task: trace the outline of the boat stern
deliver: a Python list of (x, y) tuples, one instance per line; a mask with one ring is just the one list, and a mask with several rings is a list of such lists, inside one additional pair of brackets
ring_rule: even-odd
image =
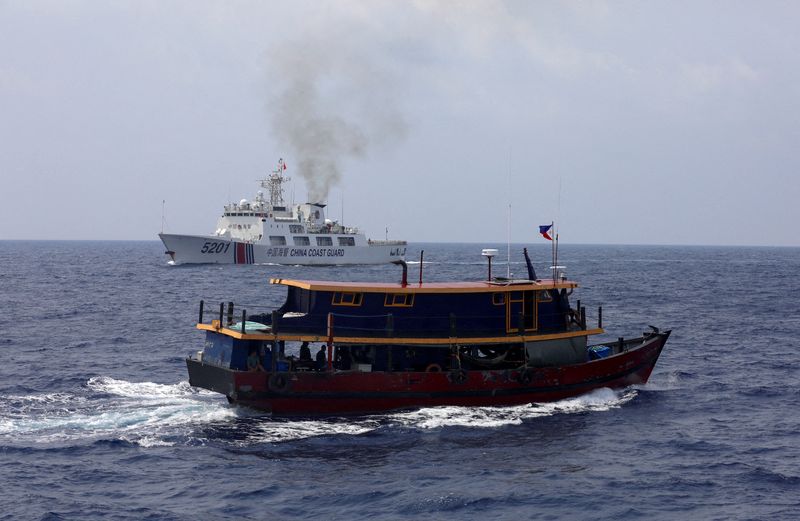
[(232, 400), (236, 400), (236, 392), (235, 371), (216, 365), (204, 363), (200, 360), (191, 357), (186, 359), (187, 368), (189, 376), (189, 384), (192, 386), (223, 394)]

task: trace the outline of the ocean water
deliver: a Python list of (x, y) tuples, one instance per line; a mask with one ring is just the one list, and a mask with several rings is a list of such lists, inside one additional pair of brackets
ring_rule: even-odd
[[(267, 284), (270, 277), (399, 281), (398, 267), (166, 266), (160, 242), (0, 242), (0, 519), (67, 520), (374, 519), (705, 519), (799, 519), (800, 508), (800, 249), (562, 245), (559, 261), (582, 286), (575, 294), (588, 309), (591, 322), (602, 304), (607, 339), (640, 334), (650, 324), (674, 330), (648, 385), (616, 391), (606, 389), (562, 402), (503, 408), (437, 408), (365, 417), (287, 420), (229, 405), (223, 396), (189, 387), (183, 358), (202, 346), (202, 334), (194, 329), (200, 298), (212, 303), (232, 300), (255, 312), (281, 304), (284, 290)], [(479, 249), (493, 245), (411, 244), (410, 261), (425, 249), (425, 280), (479, 279), (486, 273)], [(496, 261), (494, 273), (525, 275), (520, 246), (513, 246), (513, 262)], [(540, 277), (551, 258), (546, 244), (530, 248)], [(411, 263), (409, 277), (416, 281), (419, 263)]]

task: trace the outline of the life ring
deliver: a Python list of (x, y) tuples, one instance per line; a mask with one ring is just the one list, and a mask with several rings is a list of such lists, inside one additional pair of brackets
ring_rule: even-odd
[(467, 378), (467, 374), (465, 370), (461, 369), (460, 370), (452, 371), (449, 376), (452, 383), (461, 384), (465, 382)]
[(279, 391), (285, 389), (288, 383), (288, 379), (286, 375), (282, 373), (278, 373), (271, 376), (269, 380), (269, 385), (271, 389)]
[(518, 377), (519, 383), (526, 385), (530, 384), (533, 379), (534, 375), (534, 371), (529, 369), (521, 371)]
[(426, 368), (425, 371), (428, 372), (440, 372), (442, 371), (442, 367), (438, 364), (434, 363), (430, 363)]

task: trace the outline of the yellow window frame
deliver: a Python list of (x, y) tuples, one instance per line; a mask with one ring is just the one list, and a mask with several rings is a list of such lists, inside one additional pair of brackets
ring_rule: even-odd
[(345, 306), (356, 307), (361, 306), (363, 299), (363, 293), (357, 292), (334, 292), (332, 296), (332, 305), (341, 306)]
[(415, 294), (411, 293), (385, 293), (385, 298), (384, 307), (413, 307)]

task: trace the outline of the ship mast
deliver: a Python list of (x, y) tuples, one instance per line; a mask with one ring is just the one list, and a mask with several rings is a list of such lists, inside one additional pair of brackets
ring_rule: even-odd
[(283, 192), (282, 183), (286, 182), (290, 180), (289, 176), (284, 176), (283, 173), (286, 169), (286, 165), (282, 157), (278, 162), (277, 168), (265, 179), (261, 180), (260, 185), (269, 191), (269, 200), (272, 207), (284, 205)]

